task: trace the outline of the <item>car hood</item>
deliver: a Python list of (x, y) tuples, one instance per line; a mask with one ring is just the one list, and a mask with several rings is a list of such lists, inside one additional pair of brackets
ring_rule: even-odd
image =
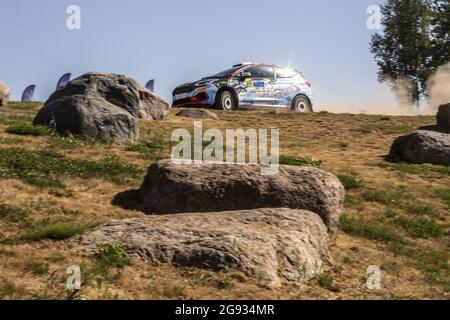
[(179, 86), (176, 88), (185, 87), (198, 87), (207, 85), (215, 82), (221, 80), (225, 79), (227, 78), (210, 77), (206, 77), (208, 78), (203, 78), (196, 81), (186, 83)]

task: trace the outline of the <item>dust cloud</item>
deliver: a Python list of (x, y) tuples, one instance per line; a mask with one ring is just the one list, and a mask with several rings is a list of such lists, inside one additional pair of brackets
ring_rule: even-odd
[(444, 104), (450, 102), (450, 62), (438, 68), (435, 74), (428, 80), (427, 85), (429, 93), (428, 108), (434, 113), (436, 112), (439, 105)]
[(316, 93), (318, 97), (316, 105), (318, 106), (316, 111), (327, 111), (335, 113), (356, 113), (384, 115), (435, 115), (439, 105), (450, 102), (450, 62), (440, 67), (430, 78), (427, 83), (427, 88), (429, 93), (429, 97), (418, 105), (415, 104), (408, 93), (412, 86), (411, 82), (405, 79), (396, 80), (386, 79), (386, 82), (376, 85), (371, 94), (366, 97), (363, 102), (358, 103), (348, 98), (338, 97), (329, 97), (322, 95), (320, 90)]

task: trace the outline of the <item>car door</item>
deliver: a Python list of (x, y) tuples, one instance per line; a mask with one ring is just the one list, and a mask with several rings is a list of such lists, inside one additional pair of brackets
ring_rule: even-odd
[(289, 69), (280, 67), (275, 67), (274, 95), (277, 105), (286, 105), (290, 103), (289, 97), (297, 91), (298, 83), (298, 73), (294, 70)]
[(244, 80), (246, 88), (246, 94), (242, 98), (243, 103), (248, 103), (252, 105), (271, 105), (275, 103), (275, 98), (274, 93), (275, 85), (274, 70), (272, 65), (257, 65), (244, 70), (243, 74), (245, 75)]

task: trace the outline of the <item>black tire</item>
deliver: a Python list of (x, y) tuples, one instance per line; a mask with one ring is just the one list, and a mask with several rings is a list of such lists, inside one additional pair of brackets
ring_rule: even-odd
[(216, 100), (216, 108), (219, 109), (226, 111), (230, 111), (238, 109), (238, 106), (236, 101), (233, 95), (230, 91), (226, 90), (222, 90), (224, 91), (219, 92), (217, 97)]
[(293, 101), (291, 106), (291, 110), (294, 112), (303, 113), (312, 113), (313, 111), (312, 106), (310, 101), (307, 97), (303, 95), (298, 95), (300, 96), (296, 96)]

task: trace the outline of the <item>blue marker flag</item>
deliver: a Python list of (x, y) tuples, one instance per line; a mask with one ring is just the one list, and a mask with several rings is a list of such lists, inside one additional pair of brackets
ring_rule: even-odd
[(29, 102), (33, 100), (34, 93), (36, 86), (37, 85), (30, 85), (23, 91), (22, 98), (22, 102)]
[(69, 82), (71, 77), (71, 73), (66, 73), (61, 77), (57, 83), (56, 90), (57, 90), (64, 86)]
[(154, 85), (155, 81), (153, 78), (152, 80), (148, 81), (145, 87), (149, 90), (149, 91), (154, 92)]

